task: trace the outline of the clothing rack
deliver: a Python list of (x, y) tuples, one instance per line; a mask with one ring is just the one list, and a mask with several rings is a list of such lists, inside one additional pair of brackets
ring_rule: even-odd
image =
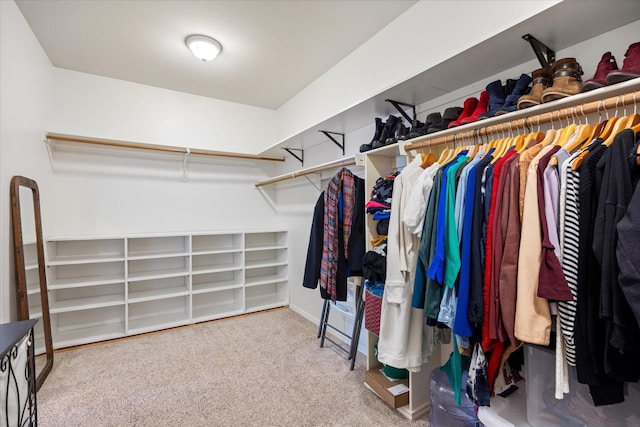
[(499, 116), (449, 129), (433, 134), (416, 138), (404, 147), (405, 152), (465, 140), (472, 140), (481, 136), (500, 135), (510, 131), (520, 129), (529, 130), (541, 124), (576, 120), (593, 113), (607, 113), (614, 108), (616, 112), (631, 106), (636, 107), (640, 97), (640, 77), (614, 85), (575, 95), (556, 101), (517, 111), (504, 116)]
[(114, 147), (127, 148), (184, 154), (187, 155), (199, 155), (223, 157), (254, 160), (277, 161), (283, 162), (285, 158), (266, 156), (261, 156), (241, 153), (217, 151), (201, 149), (172, 146), (113, 140), (87, 137), (47, 132), (45, 135), (45, 142), (48, 143), (55, 141), (74, 142), (98, 145)]
[(303, 176), (314, 173), (323, 172), (321, 171), (352, 165), (358, 164), (358, 163), (354, 155), (346, 158), (332, 161), (326, 163), (292, 172), (256, 182), (254, 187), (259, 187), (276, 183)]

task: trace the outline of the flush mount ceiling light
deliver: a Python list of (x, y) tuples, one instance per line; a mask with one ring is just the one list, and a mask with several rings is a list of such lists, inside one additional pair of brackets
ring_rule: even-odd
[(194, 56), (202, 61), (211, 61), (221, 52), (222, 48), (221, 44), (217, 41), (210, 37), (202, 35), (190, 35), (185, 40), (186, 44), (192, 52)]

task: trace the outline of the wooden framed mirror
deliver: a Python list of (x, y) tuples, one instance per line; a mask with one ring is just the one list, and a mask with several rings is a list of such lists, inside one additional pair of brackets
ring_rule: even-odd
[(30, 347), (30, 351), (35, 352), (36, 347), (41, 346), (39, 339), (43, 339), (46, 357), (44, 365), (41, 369), (36, 368), (36, 390), (39, 390), (52, 368), (54, 359), (47, 286), (39, 193), (37, 183), (33, 180), (20, 176), (14, 176), (11, 181), (10, 190), (13, 232), (14, 252), (18, 307), (18, 320), (26, 320), (30, 318), (30, 307), (40, 312), (34, 314), (34, 318), (38, 318), (42, 325), (43, 332), (41, 336), (36, 335), (34, 344)]

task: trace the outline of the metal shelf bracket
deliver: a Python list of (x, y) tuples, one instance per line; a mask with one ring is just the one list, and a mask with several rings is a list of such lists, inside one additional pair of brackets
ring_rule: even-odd
[[(300, 161), (303, 166), (304, 164), (304, 149), (301, 149), (289, 148), (284, 147), (282, 148), (299, 161)], [(300, 152), (300, 155), (297, 155), (294, 151)]]
[[(343, 133), (334, 132), (322, 130), (318, 131), (324, 134), (324, 135), (332, 141), (340, 148), (341, 148), (343, 156), (345, 153), (345, 134)], [(335, 138), (331, 135), (336, 135), (341, 136), (342, 140), (342, 142), (340, 142)]]
[[(416, 125), (416, 109), (415, 105), (396, 101), (395, 100), (385, 99), (385, 102), (391, 103), (397, 110), (406, 120), (412, 124), (412, 126)], [(408, 107), (412, 108), (413, 116), (414, 117), (410, 117), (400, 106)]]
[(530, 34), (526, 34), (521, 37), (529, 42), (540, 63), (542, 67), (546, 67), (555, 61), (555, 52), (543, 43)]

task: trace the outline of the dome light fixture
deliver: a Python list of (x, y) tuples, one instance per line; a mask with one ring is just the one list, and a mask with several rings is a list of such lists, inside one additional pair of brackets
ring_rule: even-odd
[(221, 52), (222, 48), (221, 44), (213, 38), (202, 35), (190, 35), (185, 39), (185, 43), (191, 51), (195, 57), (204, 62), (211, 61)]

